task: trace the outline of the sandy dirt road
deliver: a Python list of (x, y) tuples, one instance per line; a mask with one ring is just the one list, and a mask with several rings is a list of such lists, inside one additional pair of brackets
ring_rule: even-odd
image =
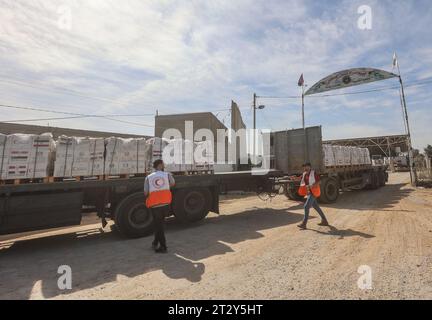
[[(335, 205), (322, 205), (333, 227), (317, 227), (319, 220), (313, 211), (308, 230), (300, 231), (296, 226), (302, 219), (302, 205), (279, 196), (269, 202), (264, 202), (254, 196), (223, 200), (220, 216), (213, 214), (198, 224), (185, 228), (169, 221), (167, 229), (169, 254), (156, 256), (150, 249), (151, 238), (128, 240), (109, 230), (101, 232), (98, 225), (89, 225), (12, 239), (3, 237), (0, 244), (0, 299), (39, 299), (44, 298), (67, 299), (213, 299), (259, 298), (266, 299), (344, 299), (411, 298), (432, 299), (432, 190), (411, 188), (407, 183), (410, 177), (405, 173), (391, 174), (388, 186), (376, 191), (346, 192)], [(57, 286), (57, 267), (68, 264), (72, 269), (72, 290), (60, 291)], [(372, 290), (360, 290), (357, 283), (360, 276), (357, 268), (362, 265), (370, 266), (372, 273)]]

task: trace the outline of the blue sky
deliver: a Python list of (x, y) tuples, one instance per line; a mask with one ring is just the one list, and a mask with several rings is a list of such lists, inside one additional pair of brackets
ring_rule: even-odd
[[(0, 104), (35, 107), (59, 111), (92, 114), (145, 114), (150, 116), (120, 118), (140, 125), (93, 118), (40, 121), (36, 124), (131, 133), (152, 134), (153, 115), (157, 110), (164, 114), (199, 111), (212, 111), (221, 119), (227, 120), (227, 110), (232, 99), (240, 105), (246, 124), (252, 126), (251, 105), (253, 92), (263, 96), (284, 96), (299, 95), (297, 80), (302, 72), (309, 87), (327, 75), (336, 71), (353, 67), (375, 67), (390, 71), (393, 52), (397, 52), (403, 77), (408, 86), (406, 92), (414, 147), (420, 148), (432, 143), (431, 83), (413, 87), (408, 84), (432, 79), (432, 8), (429, 1), (284, 1), (120, 1), (112, 0), (26, 1), (0, 0)], [(387, 90), (368, 94), (306, 99), (306, 125), (322, 125), (324, 138), (342, 138), (404, 133), (398, 90)], [(258, 126), (262, 128), (283, 129), (301, 126), (300, 99), (262, 99), (258, 102), (267, 106), (258, 112)], [(55, 117), (60, 115), (2, 108), (2, 120), (14, 120)], [(358, 7), (368, 5), (372, 11), (372, 30), (358, 29)], [(397, 85), (397, 79), (349, 89), (347, 92)]]

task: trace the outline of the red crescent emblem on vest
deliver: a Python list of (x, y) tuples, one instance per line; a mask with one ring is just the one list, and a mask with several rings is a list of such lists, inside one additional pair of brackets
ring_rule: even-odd
[(153, 182), (154, 187), (158, 189), (162, 187), (164, 184), (164, 179), (162, 178), (156, 178)]

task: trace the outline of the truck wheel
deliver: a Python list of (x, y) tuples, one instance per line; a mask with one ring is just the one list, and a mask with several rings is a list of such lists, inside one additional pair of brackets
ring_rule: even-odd
[(386, 179), (385, 172), (381, 171), (378, 172), (378, 177), (379, 185), (380, 187), (385, 186), (386, 182)]
[(290, 188), (290, 186), (286, 186), (285, 189), (285, 196), (289, 199), (295, 201), (301, 201), (305, 198), (298, 194), (296, 189), (294, 188)]
[(377, 172), (372, 172), (370, 178), (371, 178), (371, 182), (366, 187), (366, 189), (370, 190), (374, 190), (378, 188), (379, 188), (379, 176)]
[(324, 177), (322, 180), (321, 185), (321, 191), (320, 202), (325, 203), (334, 203), (338, 199), (339, 193), (339, 185), (336, 179)]
[(175, 217), (182, 223), (189, 222), (195, 222), (201, 220), (205, 218), (209, 212), (212, 199), (211, 193), (208, 189), (204, 188), (192, 188), (190, 189), (180, 189), (174, 194), (173, 209)]
[(136, 238), (146, 236), (153, 232), (153, 218), (145, 203), (144, 193), (140, 192), (129, 195), (120, 202), (115, 210), (115, 223), (121, 234), (131, 238)]

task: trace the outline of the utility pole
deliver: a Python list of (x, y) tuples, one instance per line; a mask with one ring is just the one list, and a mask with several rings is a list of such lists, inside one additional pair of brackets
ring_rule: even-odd
[(255, 142), (256, 136), (256, 111), (257, 107), (256, 104), (257, 96), (255, 92), (253, 95), (253, 152), (252, 156), (255, 157), (255, 148), (256, 140)]
[(304, 99), (305, 95), (304, 90), (304, 82), (302, 85), (302, 96), (301, 94), (302, 102), (302, 126), (305, 131), (305, 123), (304, 106)]
[(409, 124), (408, 117), (406, 101), (403, 83), (400, 70), (400, 67), (396, 53), (394, 53), (393, 58), (393, 65), (392, 72), (397, 65), (398, 75), (399, 81), (401, 89), (400, 88), (401, 102), (403, 111), (404, 123), (407, 136), (407, 140), (408, 152), (410, 167), (410, 172), (411, 184), (415, 187), (417, 183), (417, 179), (416, 172), (414, 166), (414, 160), (412, 144)]
[(304, 80), (303, 80), (301, 85), (302, 89), (301, 99), (302, 107), (302, 125), (304, 137), (304, 145), (303, 143), (304, 151), (304, 162), (309, 161), (309, 154), (308, 145), (307, 134), (305, 124), (305, 118), (304, 109), (305, 103), (304, 105), (305, 95), (305, 87)]
[(401, 88), (402, 99), (403, 103), (404, 115), (407, 133), (407, 143), (409, 151), (408, 153), (409, 157), (410, 167), (410, 172), (411, 184), (416, 187), (417, 180), (416, 171), (415, 173), (414, 164), (414, 160), (412, 144), (409, 125), (407, 109), (406, 101), (403, 84), (399, 69), (399, 64), (398, 66), (399, 76), (399, 80)]

